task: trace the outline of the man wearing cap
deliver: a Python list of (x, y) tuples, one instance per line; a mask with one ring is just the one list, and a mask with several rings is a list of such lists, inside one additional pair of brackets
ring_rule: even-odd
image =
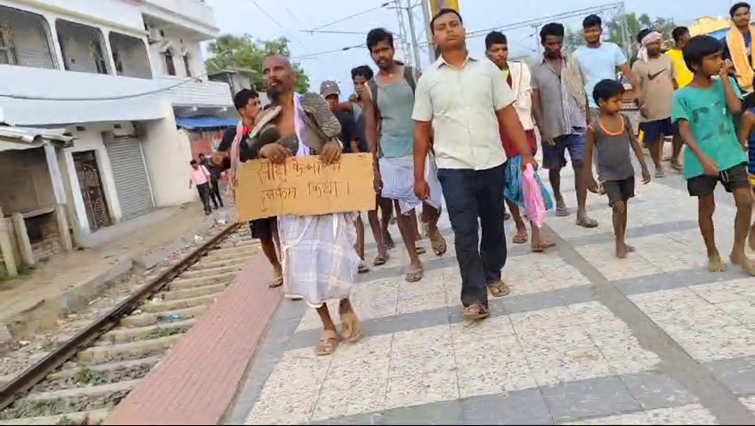
[[(331, 111), (341, 125), (341, 132), (339, 137), (343, 143), (343, 153), (356, 153), (369, 151), (365, 139), (359, 137), (356, 124), (353, 115), (339, 107), (340, 88), (336, 82), (331, 80), (321, 82), (320, 93), (327, 101)], [(364, 259), (365, 242), (364, 237), (364, 224), (360, 214), (355, 221), (357, 236), (357, 251), (361, 259), (358, 272), (363, 273), (369, 272), (369, 267), (365, 264)]]

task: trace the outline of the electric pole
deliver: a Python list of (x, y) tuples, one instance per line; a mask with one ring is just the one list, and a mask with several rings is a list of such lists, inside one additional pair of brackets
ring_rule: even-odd
[(435, 55), (435, 51), (432, 34), (432, 30), (430, 26), (431, 18), (430, 7), (429, 0), (420, 0), (421, 6), (422, 6), (423, 20), (425, 28), (425, 32), (427, 40), (428, 52), (429, 59), (431, 64), (437, 59)]
[(415, 64), (415, 70), (419, 70), (421, 67), (418, 42), (416, 35), (414, 19), (412, 9), (411, 0), (406, 0), (407, 7), (406, 8), (411, 39), (411, 43), (413, 48), (413, 56)]

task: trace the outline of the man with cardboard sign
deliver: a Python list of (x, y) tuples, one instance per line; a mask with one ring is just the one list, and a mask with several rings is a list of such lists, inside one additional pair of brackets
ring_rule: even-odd
[(283, 164), (275, 164), (265, 159), (248, 161), (240, 166), (237, 172), (238, 184), (236, 191), (236, 209), (240, 220), (247, 221), (265, 217), (287, 215), (308, 216), (368, 210), (374, 206), (372, 159), (369, 154), (344, 154), (338, 163), (325, 164), (317, 157), (289, 157)]

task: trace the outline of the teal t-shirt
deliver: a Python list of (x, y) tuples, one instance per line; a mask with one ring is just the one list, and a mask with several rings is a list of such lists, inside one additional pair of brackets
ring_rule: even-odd
[[(723, 84), (720, 80), (714, 80), (714, 84), (709, 88), (703, 89), (687, 86), (676, 91), (673, 96), (672, 121), (686, 120), (690, 122), (691, 132), (701, 150), (718, 164), (719, 170), (723, 171), (739, 164), (747, 162), (747, 158), (737, 138), (732, 115), (727, 106)], [(704, 170), (697, 157), (691, 150), (686, 149), (684, 160), (684, 175), (686, 179), (696, 177), (704, 174)], [(730, 83), (737, 96), (741, 98), (741, 93), (734, 79), (730, 77)]]

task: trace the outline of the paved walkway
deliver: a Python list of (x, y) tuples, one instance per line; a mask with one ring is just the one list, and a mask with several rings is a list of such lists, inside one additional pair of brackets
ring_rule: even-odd
[[(364, 276), (354, 291), (354, 304), (364, 323), (366, 337), (355, 345), (342, 345), (333, 357), (316, 358), (311, 350), (321, 334), (316, 313), (299, 302), (285, 301), (280, 307), (248, 373), (248, 379), (229, 418), (229, 423), (264, 424), (519, 424), (586, 423), (607, 424), (670, 423), (681, 424), (753, 424), (755, 420), (755, 281), (734, 270), (719, 274), (707, 273), (703, 244), (697, 229), (696, 201), (688, 197), (681, 176), (673, 175), (638, 188), (638, 196), (629, 203), (629, 241), (639, 250), (624, 261), (613, 258), (611, 212), (604, 197), (589, 197), (590, 213), (601, 222), (597, 229), (584, 229), (574, 225), (575, 215), (565, 218), (549, 217), (546, 223), (559, 239), (557, 248), (546, 254), (530, 254), (527, 246), (509, 245), (510, 255), (503, 276), (513, 289), (508, 297), (491, 300), (492, 317), (479, 325), (468, 325), (461, 320), (460, 281), (452, 243), (446, 256), (423, 255), (426, 277), (417, 284), (406, 284), (401, 274), (407, 262), (397, 247), (389, 263)], [(716, 212), (718, 244), (722, 254), (728, 254), (732, 242), (734, 206), (724, 193)], [(453, 238), (445, 213), (442, 226), (451, 244)], [(565, 193), (568, 205), (575, 206), (573, 190)], [(513, 224), (507, 223), (507, 234), (510, 239)], [(569, 187), (570, 176), (562, 181)]]

